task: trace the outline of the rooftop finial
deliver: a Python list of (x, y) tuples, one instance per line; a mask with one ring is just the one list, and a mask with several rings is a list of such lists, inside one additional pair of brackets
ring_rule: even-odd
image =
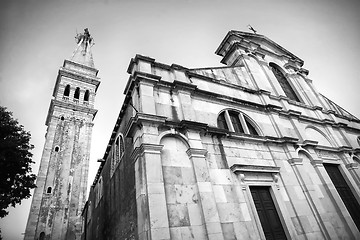
[(93, 39), (90, 34), (88, 28), (85, 28), (84, 31), (84, 33), (77, 33), (77, 35), (75, 37), (76, 43), (79, 45), (83, 44), (85, 52), (87, 48), (90, 44), (94, 43), (93, 42)]
[(249, 24), (248, 25), (249, 30), (253, 31), (255, 35), (257, 31)]
[(92, 37), (89, 32), (88, 28), (85, 28), (83, 33), (77, 33), (75, 37), (75, 42), (77, 43), (77, 47), (74, 52), (71, 58), (71, 60), (91, 67), (94, 67), (94, 63), (92, 57), (91, 48), (94, 44), (94, 41)]

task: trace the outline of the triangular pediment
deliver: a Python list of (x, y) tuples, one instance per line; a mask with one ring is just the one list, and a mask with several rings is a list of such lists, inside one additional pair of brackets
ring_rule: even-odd
[(303, 64), (303, 60), (293, 54), (275, 42), (265, 36), (251, 33), (232, 30), (228, 32), (228, 33), (218, 48), (215, 53), (219, 55), (224, 57), (235, 48), (238, 47), (250, 52), (256, 52), (260, 54), (266, 55), (271, 54), (278, 56), (284, 56), (294, 61), (299, 62), (301, 66)]

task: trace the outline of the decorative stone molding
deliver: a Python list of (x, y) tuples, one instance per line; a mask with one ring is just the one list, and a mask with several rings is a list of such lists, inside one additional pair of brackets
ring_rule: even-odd
[(318, 145), (318, 141), (310, 140), (305, 140), (304, 142), (303, 140), (302, 146), (305, 147), (310, 147), (308, 146), (316, 147)]
[(148, 122), (152, 124), (163, 124), (167, 118), (168, 117), (165, 117), (154, 115), (142, 113), (138, 112), (134, 117), (131, 117), (126, 127), (125, 133), (124, 136), (129, 136), (134, 130), (136, 126), (140, 126), (141, 128), (141, 124), (145, 122)]
[(348, 170), (353, 170), (358, 169), (359, 163), (355, 162), (353, 163), (349, 163), (345, 165)]
[(348, 152), (352, 151), (352, 148), (348, 146), (341, 146), (338, 148), (340, 152)]
[(315, 159), (311, 161), (311, 164), (315, 167), (323, 166), (323, 160), (319, 159)]
[(303, 163), (303, 159), (301, 158), (292, 158), (288, 160), (288, 163), (292, 165), (302, 165)]
[(319, 106), (313, 106), (313, 110), (318, 110), (323, 111), (323, 107)]
[(200, 157), (202, 158), (206, 156), (207, 152), (207, 150), (203, 149), (189, 148), (186, 152), (190, 158), (193, 157)]
[(93, 119), (94, 118), (97, 112), (97, 110), (92, 108), (82, 106), (70, 103), (63, 102), (55, 99), (52, 99), (50, 105), (47, 118), (45, 124), (48, 125), (51, 117), (53, 114), (55, 107), (59, 107), (62, 108), (76, 111), (93, 115)]
[(136, 147), (133, 151), (130, 157), (131, 160), (133, 161), (137, 159), (140, 156), (146, 153), (153, 154), (160, 154), (163, 147), (163, 145), (151, 144), (146, 144), (144, 143), (139, 146), (141, 147)]
[(354, 154), (360, 154), (360, 148), (356, 148), (353, 150)]
[[(85, 69), (92, 73), (92, 74), (97, 75), (98, 71), (96, 68), (82, 64), (72, 61), (68, 60), (64, 60), (63, 67), (61, 68), (71, 69), (70, 65), (71, 66), (74, 66), (80, 68)], [(78, 73), (77, 71), (76, 73)]]
[(180, 123), (180, 126), (187, 129), (191, 129), (204, 130), (208, 127), (208, 124), (199, 122), (184, 120), (183, 119)]
[(279, 189), (278, 183), (279, 177), (280, 167), (272, 166), (247, 165), (235, 164), (234, 165), (230, 167), (231, 171), (232, 171), (239, 176), (241, 183), (245, 184), (249, 182), (272, 182), (276, 184)]
[(147, 83), (151, 85), (155, 85), (161, 78), (161, 76), (159, 76), (152, 74), (139, 71), (135, 71), (133, 75), (134, 82), (135, 84), (139, 84), (139, 82), (143, 83)]
[(197, 87), (196, 85), (188, 83), (182, 82), (183, 81), (174, 80), (173, 85), (174, 83), (174, 89), (179, 90), (194, 91)]
[(319, 158), (326, 159), (337, 160), (340, 158), (333, 152), (322, 150), (315, 150), (315, 152)]
[(284, 116), (299, 118), (300, 117), (302, 113), (300, 111), (296, 111), (291, 109), (287, 111), (279, 111), (279, 115), (280, 114)]
[(329, 119), (328, 119), (323, 119), (320, 121), (324, 124), (331, 124), (329, 125), (334, 124), (334, 121)]
[(328, 146), (318, 145), (313, 147), (316, 148), (314, 149), (327, 151), (334, 152), (338, 152), (341, 150), (338, 148)]

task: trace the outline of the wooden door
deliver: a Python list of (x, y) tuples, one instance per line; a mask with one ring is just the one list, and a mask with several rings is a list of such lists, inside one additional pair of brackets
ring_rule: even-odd
[(351, 190), (340, 171), (338, 165), (332, 164), (323, 164), (329, 176), (346, 207), (354, 222), (359, 230), (360, 230), (360, 206), (354, 195)]
[(282, 225), (278, 214), (271, 196), (269, 187), (265, 187), (251, 186), (250, 189), (260, 221), (266, 238), (268, 240), (278, 240), (287, 239)]

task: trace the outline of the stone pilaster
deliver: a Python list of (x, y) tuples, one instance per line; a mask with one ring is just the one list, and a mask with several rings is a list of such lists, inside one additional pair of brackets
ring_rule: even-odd
[(207, 166), (205, 157), (207, 153), (207, 150), (201, 149), (189, 148), (187, 153), (193, 165), (195, 176), (196, 182), (199, 192), (203, 216), (208, 238), (210, 239), (219, 240), (224, 239), (224, 237), (221, 226), (220, 218), (218, 212), (216, 203), (209, 172)]
[(138, 233), (139, 239), (170, 239), (169, 224), (166, 203), (165, 191), (163, 179), (163, 174), (161, 160), (161, 153), (162, 145), (148, 144), (143, 144), (134, 150), (133, 157), (135, 161), (136, 196), (137, 205)]

